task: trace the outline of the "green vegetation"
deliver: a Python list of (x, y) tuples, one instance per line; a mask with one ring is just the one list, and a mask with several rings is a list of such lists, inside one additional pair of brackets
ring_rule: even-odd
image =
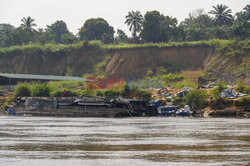
[(152, 70), (148, 70), (146, 73), (147, 78), (148, 77), (152, 77), (153, 75), (153, 71)]
[(50, 81), (52, 82), (44, 83), (35, 82), (31, 83), (19, 83), (15, 89), (14, 90), (14, 98), (19, 97), (30, 97), (28, 96), (37, 97), (61, 97), (63, 96), (68, 97), (75, 96), (79, 95), (83, 93), (83, 89), (86, 87), (86, 83), (81, 81)]
[(123, 90), (115, 89), (105, 89), (107, 90), (103, 89), (105, 90), (97, 90), (96, 94), (97, 96), (108, 97), (119, 97), (123, 95)]
[[(249, 15), (250, 11), (250, 4), (246, 4), (244, 8), (233, 16), (231, 10), (227, 5), (219, 4), (211, 7), (210, 16), (202, 9), (198, 9), (190, 13), (186, 19), (178, 24), (177, 18), (164, 15), (158, 11), (147, 11), (144, 16), (138, 11), (132, 11), (128, 13), (124, 20), (132, 34), (132, 38), (128, 37), (125, 32), (121, 30), (117, 30), (117, 36), (114, 40), (114, 29), (104, 18), (88, 18), (80, 29), (77, 36), (69, 31), (65, 22), (61, 20), (55, 22), (43, 29), (40, 28), (36, 30), (33, 28), (36, 26), (35, 21), (32, 17), (22, 18), (20, 27), (15, 27), (9, 24), (0, 24), (0, 58), (7, 59), (11, 56), (19, 56), (26, 55), (34, 57), (32, 64), (44, 62), (44, 64), (48, 64), (57, 57), (66, 57), (65, 63), (56, 68), (53, 72), (57, 75), (78, 75), (88, 74), (94, 76), (104, 77), (106, 67), (114, 52), (118, 50), (153, 48), (157, 49), (166, 48), (206, 47), (215, 48), (215, 55), (208, 65), (208, 69), (213, 69), (215, 70), (225, 64), (222, 70), (232, 73), (236, 73), (249, 68), (248, 59), (250, 47), (250, 19)], [(150, 80), (159, 79), (163, 80), (163, 86), (169, 85), (175, 88), (181, 88), (184, 86), (189, 86), (195, 88), (195, 84), (189, 81), (182, 75), (166, 75), (170, 72), (176, 73), (190, 67), (167, 62), (162, 62), (160, 69), (162, 76), (154, 76), (159, 73), (152, 69), (148, 69), (146, 73)], [(42, 92), (42, 87), (37, 87), (37, 91), (34, 95), (43, 95), (39, 93), (59, 95), (63, 92), (68, 91), (70, 95), (72, 89), (63, 87), (57, 88), (49, 83), (48, 85), (48, 92)], [(76, 56), (84, 52), (84, 56), (95, 57), (89, 61), (81, 60), (81, 64), (85, 68), (78, 73), (80, 66), (74, 66)], [(249, 86), (244, 87), (239, 84), (239, 90), (245, 93), (249, 93)], [(208, 72), (204, 74), (204, 78), (211, 79), (214, 75)], [(80, 88), (72, 90), (78, 94), (82, 94), (84, 90)], [(212, 96), (219, 96), (220, 90), (215, 89)], [(2, 61), (5, 69), (11, 65)], [(119, 65), (116, 65), (112, 72), (119, 70)], [(49, 91), (51, 85), (55, 90)], [(124, 60), (120, 58), (120, 65)]]
[(155, 10), (156, 11), (149, 11), (145, 14), (143, 24), (143, 28), (141, 33), (142, 39), (143, 40), (147, 42), (160, 42), (179, 41), (183, 41), (184, 36), (183, 36), (182, 32), (185, 30), (182, 28), (177, 27), (177, 20), (178, 19), (167, 16), (165, 16), (159, 12)]
[(214, 88), (211, 92), (211, 96), (215, 98), (216, 99), (222, 98), (221, 97), (221, 93), (225, 88), (226, 90), (226, 84), (222, 82), (219, 82), (217, 83), (218, 87)]
[(192, 47), (207, 46), (211, 46), (219, 41), (220, 43), (220, 40), (212, 40), (210, 41), (199, 41), (187, 42), (189, 41), (183, 42), (175, 42), (161, 43), (143, 44), (135, 44), (125, 43), (121, 43), (118, 45), (111, 44), (103, 45), (102, 48), (110, 50), (124, 49), (139, 48), (179, 48)]
[(21, 21), (22, 21), (21, 27), (30, 31), (35, 29), (33, 29), (34, 26), (38, 26), (33, 22), (36, 20), (32, 19), (29, 15), (26, 19), (24, 16), (24, 19), (23, 17)]
[(221, 26), (231, 24), (233, 20), (233, 16), (231, 15), (232, 11), (231, 9), (228, 9), (228, 6), (221, 4), (219, 5), (213, 6), (213, 9), (215, 10), (212, 10), (208, 13), (215, 15), (214, 23), (217, 25)]
[(250, 94), (250, 85), (248, 85), (246, 80), (242, 81), (244, 80), (239, 80), (237, 81), (236, 90), (241, 93)]
[(129, 30), (132, 31), (132, 35), (134, 40), (136, 40), (137, 36), (137, 32), (140, 32), (141, 28), (141, 25), (143, 21), (143, 17), (139, 11), (130, 11), (132, 12), (128, 12), (128, 15), (124, 18), (126, 18), (125, 25), (126, 23), (129, 27)]
[(245, 40), (241, 41), (235, 40), (231, 40), (233, 41), (227, 41), (219, 42), (216, 48), (217, 53), (224, 55), (226, 56), (224, 57), (243, 57), (248, 56), (248, 53), (250, 49), (250, 40)]
[[(94, 66), (95, 74), (100, 76), (101, 75), (102, 75), (105, 70), (106, 67), (108, 63), (112, 57), (110, 56), (106, 56), (103, 61), (102, 61)], [(122, 60), (121, 58), (120, 61)]]
[(156, 76), (152, 78), (159, 79), (163, 80), (163, 81), (168, 83), (172, 82), (181, 81), (185, 79), (185, 76), (182, 74), (175, 74), (169, 73), (171, 74)]
[(29, 96), (36, 97), (70, 97), (84, 95), (91, 96), (112, 97), (128, 97), (132, 98), (134, 97), (142, 99), (150, 99), (152, 94), (152, 93), (146, 90), (134, 89), (128, 90), (126, 84), (122, 85), (123, 88), (119, 89), (116, 88), (116, 85), (114, 85), (114, 89), (86, 89), (86, 84), (85, 82), (77, 81), (50, 81), (52, 82), (44, 83), (35, 82), (31, 83), (19, 83), (15, 89), (14, 92), (14, 98), (21, 97), (31, 97)]
[(172, 100), (173, 104), (175, 105), (179, 105), (183, 107), (185, 104), (185, 99), (182, 97), (174, 97)]
[(207, 95), (205, 91), (198, 89), (194, 90), (192, 90), (185, 96), (186, 104), (190, 105), (192, 109), (193, 108), (202, 108), (206, 106), (206, 101)]
[(52, 97), (61, 97), (63, 96), (68, 97), (77, 96), (82, 94), (84, 89), (86, 88), (86, 82), (80, 81), (51, 81), (47, 83), (49, 84), (48, 85), (51, 90), (50, 95)]
[(190, 81), (187, 79), (186, 79), (182, 81), (178, 81), (170, 83), (170, 86), (176, 89), (182, 89), (184, 87), (189, 87), (196, 88), (197, 86), (194, 82)]
[(165, 75), (160, 75), (149, 78), (147, 76), (146, 79), (148, 82), (152, 82), (154, 80), (159, 81), (161, 82), (161, 86), (166, 87), (170, 86), (177, 89), (180, 89), (184, 87), (189, 87), (196, 88), (196, 87), (195, 83), (192, 82), (187, 79), (184, 75), (180, 73), (178, 74), (172, 74), (172, 73)]
[(79, 32), (80, 38), (80, 40), (100, 40), (105, 43), (112, 43), (114, 40), (114, 28), (108, 24), (108, 22), (102, 18), (92, 18), (87, 20), (86, 20), (84, 24), (81, 28)]
[[(69, 31), (65, 22), (61, 20), (60, 21), (56, 21), (56, 22), (47, 27), (46, 33), (43, 34), (45, 34), (41, 40), (42, 43), (46, 43), (47, 42), (42, 40), (50, 40), (55, 42), (56, 43), (69, 44), (73, 43), (77, 41), (77, 38), (71, 33)], [(42, 30), (41, 33), (43, 33)]]
[(249, 39), (250, 35), (249, 29), (250, 25), (249, 18), (250, 4), (248, 4), (240, 11), (233, 16), (231, 9), (227, 5), (219, 4), (211, 7), (212, 10), (207, 14), (203, 9), (197, 9), (189, 13), (188, 17), (186, 18), (178, 24), (178, 20), (175, 17), (165, 16), (158, 11), (147, 11), (143, 17), (139, 10), (127, 12), (124, 23), (128, 25), (131, 32), (132, 30), (132, 38), (128, 38), (124, 32), (125, 31), (117, 30), (118, 38), (114, 41), (114, 29), (107, 21), (102, 18), (91, 18), (87, 19), (79, 30), (79, 37), (68, 31), (65, 21), (59, 20), (52, 24), (47, 26), (45, 29), (39, 28), (36, 30), (32, 27), (36, 26), (35, 21), (32, 17), (22, 18), (20, 27), (15, 27), (9, 24), (0, 24), (0, 47), (7, 47), (17, 45), (23, 45), (35, 43), (36, 44), (45, 44), (49, 43), (60, 44), (69, 44), (76, 43), (82, 40), (100, 40), (104, 43), (125, 42), (132, 43), (157, 42), (173, 42), (194, 41), (216, 39), (227, 39), (225, 40), (235, 39), (240, 40)]
[(117, 36), (115, 38), (115, 43), (125, 43), (129, 42), (129, 38), (128, 37), (124, 31), (120, 29), (117, 29), (117, 33), (116, 31)]
[(31, 95), (35, 97), (49, 97), (52, 90), (50, 86), (46, 83), (40, 83), (42, 84), (36, 83), (38, 84), (33, 83), (35, 84), (31, 84), (33, 85)]
[(206, 41), (184, 42), (173, 42), (153, 44), (136, 44), (120, 43), (119, 45), (113, 44), (104, 44), (100, 41), (83, 41), (75, 44), (65, 45), (49, 44), (41, 45), (37, 44), (33, 44), (18, 46), (13, 46), (4, 48), (0, 48), (0, 55), (10, 55), (25, 53), (34, 54), (34, 55), (43, 51), (45, 56), (47, 52), (48, 53), (51, 53), (60, 55), (65, 54), (70, 51), (73, 50), (79, 49), (84, 50), (97, 50), (95, 49), (110, 50), (128, 49), (135, 48), (180, 48), (191, 47), (210, 46), (215, 48), (218, 53), (229, 56), (238, 55), (239, 53), (233, 53), (234, 50), (234, 52), (238, 52), (238, 50), (240, 50), (244, 51), (242, 55), (248, 55), (246, 54), (250, 47), (250, 40), (237, 41), (233, 40), (217, 40), (213, 39), (213, 40)]
[(138, 99), (150, 99), (152, 95), (152, 93), (150, 91), (138, 89), (128, 89), (122, 88), (124, 89), (85, 89), (82, 94), (84, 95), (91, 96), (109, 97), (121, 97), (130, 98), (134, 98), (134, 97)]
[(31, 85), (26, 83), (19, 83), (15, 89), (14, 92), (13, 96), (14, 98), (21, 97), (27, 97), (31, 96)]
[(70, 90), (71, 88), (71, 90), (75, 88), (82, 88), (86, 87), (86, 82), (80, 81), (52, 81), (48, 83), (49, 87), (50, 85), (52, 89), (57, 89), (61, 90), (68, 89)]
[[(41, 45), (35, 44), (0, 48), (0, 55), (2, 63), (2, 68), (11, 70), (7, 63), (8, 63), (10, 58), (23, 55), (34, 58), (32, 62), (34, 64), (38, 64), (42, 62), (51, 66), (51, 64), (54, 60), (54, 58), (59, 59), (66, 56), (67, 60), (63, 64), (61, 61), (53, 71), (53, 75), (64, 75), (81, 76), (84, 74), (89, 74), (93, 76), (99, 75), (104, 77), (105, 70), (111, 59), (114, 51), (123, 50), (149, 48), (157, 48), (155, 49), (167, 48), (206, 47), (211, 47), (215, 48), (216, 56), (213, 56), (208, 66), (208, 69), (217, 70), (224, 62), (225, 64), (222, 72), (236, 73), (244, 70), (250, 67), (247, 62), (248, 54), (250, 47), (250, 40), (235, 41), (233, 40), (212, 40), (208, 41), (186, 42), (173, 42), (157, 44), (120, 44), (116, 45), (112, 44), (104, 44), (100, 41), (83, 41), (78, 43), (67, 45), (49, 44)], [(163, 62), (159, 74), (151, 69), (148, 69), (147, 76), (151, 77), (160, 74), (166, 75), (172, 72), (179, 72), (188, 68), (187, 66), (175, 65), (172, 63)], [(81, 66), (75, 66), (75, 59), (78, 54), (82, 54), (87, 56), (87, 60), (81, 59)], [(212, 80), (213, 74), (208, 72), (204, 74), (204, 78)], [(119, 69), (119, 65), (115, 65), (115, 68), (111, 70), (111, 74)], [(186, 81), (181, 84), (187, 84), (192, 87), (196, 87)], [(174, 86), (177, 84), (169, 84), (174, 87), (181, 87), (182, 85)], [(126, 61), (120, 58), (120, 65)], [(166, 81), (163, 75), (164, 85)]]

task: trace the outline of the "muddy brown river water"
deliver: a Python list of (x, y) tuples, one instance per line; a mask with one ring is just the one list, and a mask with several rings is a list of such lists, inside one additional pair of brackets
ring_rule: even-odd
[(124, 166), (128, 165), (157, 166), (167, 165), (180, 166), (190, 165), (191, 166), (244, 165), (242, 166), (250, 165), (250, 119), (220, 118), (213, 118), (209, 119), (203, 118), (146, 117), (138, 118), (65, 118), (43, 117), (12, 117), (0, 116), (0, 166), (69, 166), (88, 165), (95, 166), (99, 165)]

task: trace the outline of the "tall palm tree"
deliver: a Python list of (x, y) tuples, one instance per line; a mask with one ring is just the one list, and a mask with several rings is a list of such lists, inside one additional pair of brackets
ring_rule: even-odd
[(132, 31), (132, 35), (135, 40), (136, 38), (136, 33), (140, 31), (141, 30), (141, 26), (143, 21), (143, 17), (141, 13), (138, 11), (130, 11), (132, 12), (128, 12), (128, 15), (124, 18), (126, 18), (125, 25), (126, 23), (129, 27), (129, 30)]
[(229, 7), (228, 6), (222, 4), (214, 6), (213, 7), (214, 10), (212, 10), (208, 13), (216, 15), (215, 16), (215, 24), (219, 25), (220, 26), (227, 24), (231, 21), (232, 21), (232, 17), (233, 19), (232, 14), (231, 16), (232, 10), (227, 8)]
[(37, 26), (34, 22), (35, 20), (29, 16), (27, 18), (23, 17), (21, 20), (22, 22), (21, 27), (28, 30), (34, 30), (33, 27), (36, 26)]

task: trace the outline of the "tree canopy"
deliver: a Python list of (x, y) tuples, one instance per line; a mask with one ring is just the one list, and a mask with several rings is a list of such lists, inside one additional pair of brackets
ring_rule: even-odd
[(128, 37), (124, 31), (120, 29), (117, 29), (117, 33), (116, 31), (117, 37), (114, 39), (118, 42), (127, 42), (128, 41)]
[(53, 40), (57, 43), (63, 43), (62, 40), (62, 38), (63, 34), (65, 39), (65, 35), (69, 35), (70, 33), (65, 22), (61, 20), (60, 21), (56, 21), (56, 22), (50, 25), (47, 25), (47, 31), (46, 29), (47, 33), (49, 33), (51, 35), (52, 39)]
[(114, 28), (108, 24), (108, 22), (102, 18), (92, 18), (87, 20), (86, 20), (84, 24), (81, 28), (79, 32), (80, 40), (101, 40), (106, 43), (110, 43), (113, 42), (114, 38)]
[(178, 28), (178, 22), (176, 18), (173, 18), (169, 16), (165, 16), (157, 11), (150, 11), (145, 14), (143, 24), (143, 28), (141, 34), (142, 40), (146, 41), (147, 42), (166, 42), (178, 40), (176, 41), (182, 41), (183, 38), (179, 35), (183, 35), (183, 29), (182, 27)]
[(155, 10), (146, 12), (144, 17), (139, 10), (129, 12), (125, 17), (125, 22), (124, 22), (132, 33), (132, 37), (128, 37), (124, 31), (120, 29), (117, 30), (116, 36), (114, 40), (114, 29), (104, 18), (93, 18), (87, 19), (79, 30), (78, 34), (75, 35), (69, 31), (65, 22), (61, 20), (55, 22), (43, 29), (41, 28), (33, 29), (37, 26), (34, 19), (30, 16), (21, 18), (20, 27), (15, 27), (9, 24), (0, 24), (0, 47), (6, 47), (16, 45), (21, 45), (34, 43), (39, 44), (53, 43), (60, 44), (70, 44), (78, 42), (82, 40), (100, 40), (104, 43), (131, 43), (136, 42), (141, 43), (148, 42), (157, 43), (161, 42), (184, 41), (194, 41), (216, 39), (231, 39), (244, 40), (250, 38), (250, 4), (248, 4), (240, 11), (236, 12), (236, 14), (232, 16), (232, 10), (227, 6), (222, 4), (218, 4), (211, 7), (211, 9), (208, 13), (203, 9), (197, 9), (191, 12), (182, 22), (178, 23), (178, 20), (174, 17), (161, 14), (160, 12)]
[(143, 27), (142, 30), (141, 35), (143, 40), (147, 42), (159, 42), (161, 41), (161, 37), (160, 26), (163, 20), (164, 20), (164, 16), (159, 13), (161, 12), (154, 10), (156, 11), (150, 11), (145, 14), (144, 19), (142, 26)]

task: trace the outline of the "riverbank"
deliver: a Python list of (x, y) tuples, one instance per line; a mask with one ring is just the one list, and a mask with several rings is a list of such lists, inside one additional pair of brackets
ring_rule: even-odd
[[(23, 116), (36, 116), (40, 117), (44, 116), (65, 117), (121, 117), (144, 116), (163, 116), (158, 111), (157, 106), (150, 104), (146, 101), (141, 101), (118, 98), (116, 99), (111, 99), (100, 97), (89, 97), (85, 96), (80, 99), (73, 97), (60, 97), (56, 98), (40, 97), (25, 97), (19, 98), (11, 105), (2, 109), (0, 112), (0, 116), (8, 115)], [(234, 105), (214, 107), (213, 108), (211, 105), (204, 108), (192, 110), (192, 113), (187, 116), (198, 117), (203, 117), (207, 118), (214, 117), (235, 117), (250, 118), (250, 109), (247, 107), (235, 107)], [(177, 116), (174, 114), (169, 115), (164, 116)], [(134, 103), (132, 108), (130, 103)]]
[(113, 99), (101, 97), (86, 96), (82, 96), (77, 98), (73, 97), (60, 97), (56, 98), (40, 97), (27, 97), (17, 98), (13, 104), (6, 107), (2, 110), (6, 114), (20, 116), (45, 116), (68, 117), (120, 117), (143, 116), (154, 116), (158, 115), (157, 108), (150, 104), (146, 101), (132, 100), (120, 98), (115, 98)]
[(195, 113), (197, 117), (213, 118), (214, 117), (237, 117), (246, 118), (250, 118), (250, 110), (245, 109), (243, 108), (239, 108), (232, 106), (221, 109), (213, 109), (210, 107), (206, 107), (202, 109), (196, 111), (196, 113)]

